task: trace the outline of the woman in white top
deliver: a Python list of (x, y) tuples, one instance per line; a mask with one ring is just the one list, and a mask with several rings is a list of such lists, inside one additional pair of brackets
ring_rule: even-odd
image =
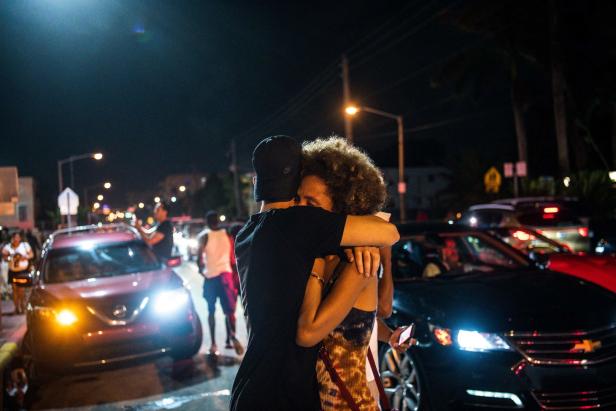
[(11, 236), (11, 241), (2, 248), (2, 258), (9, 263), (8, 282), (12, 286), (13, 300), (16, 314), (24, 314), (26, 305), (25, 288), (15, 283), (15, 277), (28, 271), (30, 267), (30, 261), (34, 258), (34, 254), (30, 246), (27, 242), (23, 242), (20, 232), (14, 232)]

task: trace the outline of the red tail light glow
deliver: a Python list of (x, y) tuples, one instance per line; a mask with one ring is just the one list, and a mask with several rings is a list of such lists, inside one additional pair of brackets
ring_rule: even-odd
[(544, 214), (543, 215), (543, 219), (555, 219), (555, 214), (551, 213), (547, 214), (548, 213)]
[(584, 237), (588, 237), (589, 233), (589, 231), (588, 227), (581, 227), (577, 229), (580, 236)]

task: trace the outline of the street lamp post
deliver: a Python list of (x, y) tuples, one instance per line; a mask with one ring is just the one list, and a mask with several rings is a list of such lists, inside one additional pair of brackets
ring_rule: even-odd
[(406, 191), (406, 184), (404, 180), (404, 132), (403, 119), (402, 115), (397, 115), (369, 107), (346, 106), (345, 110), (346, 114), (353, 116), (357, 114), (361, 111), (363, 111), (391, 119), (395, 120), (397, 124), (398, 152), (398, 185), (397, 190), (399, 195), (400, 215), (400, 221), (405, 223), (406, 219), (405, 195)]
[[(71, 183), (73, 186), (73, 172), (72, 174), (73, 166), (73, 162), (84, 159), (91, 158), (98, 161), (103, 158), (103, 153), (87, 153), (85, 154), (71, 156), (65, 159), (59, 160), (57, 162), (58, 186), (59, 190), (59, 195), (63, 190), (63, 179), (62, 166), (67, 163), (70, 163), (71, 169)], [(62, 216), (60, 216), (60, 217), (62, 221)], [(69, 221), (69, 227), (70, 225), (70, 219)]]
[(62, 166), (67, 163), (70, 163), (72, 170), (72, 163), (75, 161), (91, 158), (98, 161), (103, 158), (103, 153), (88, 153), (79, 155), (71, 156), (65, 159), (59, 160), (57, 162), (58, 181), (59, 193), (63, 191), (64, 187), (63, 186), (63, 181)]

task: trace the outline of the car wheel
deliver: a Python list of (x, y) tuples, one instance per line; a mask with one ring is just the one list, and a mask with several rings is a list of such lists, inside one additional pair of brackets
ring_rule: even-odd
[(176, 350), (173, 350), (171, 354), (172, 358), (176, 361), (190, 359), (196, 355), (199, 351), (201, 347), (203, 340), (203, 334), (202, 330), (201, 323), (197, 316), (197, 326), (195, 331), (197, 336), (193, 345), (189, 347), (181, 347)]
[(34, 357), (33, 350), (33, 340), (30, 332), (26, 332), (22, 344), (22, 355), (24, 368), (30, 384), (34, 386), (42, 384), (48, 376), (48, 372), (44, 368)]
[(392, 407), (401, 411), (426, 411), (426, 401), (419, 370), (416, 363), (409, 353), (399, 353), (391, 348), (388, 348), (382, 357), (380, 366), (381, 376), (386, 394)]

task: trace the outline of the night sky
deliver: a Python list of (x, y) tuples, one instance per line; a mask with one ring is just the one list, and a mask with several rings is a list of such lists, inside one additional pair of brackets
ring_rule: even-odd
[[(106, 157), (103, 162), (81, 161), (75, 164), (77, 189), (109, 179), (114, 183), (114, 201), (122, 205), (127, 192), (151, 189), (169, 173), (227, 170), (229, 164), (228, 149), (231, 138), (237, 139), (241, 167), (248, 171), (250, 153), (258, 139), (271, 134), (289, 134), (301, 139), (343, 132), (339, 59), (345, 50), (350, 58), (352, 95), (360, 103), (404, 115), (407, 129), (407, 165), (448, 165), (468, 149), (480, 147), (498, 165), (501, 161), (514, 159), (515, 143), (507, 82), (496, 75), (487, 91), (471, 98), (453, 92), (452, 86), (432, 87), (431, 78), (440, 63), (463, 48), (481, 41), (476, 35), (463, 33), (442, 22), (441, 15), (460, 4), (453, 1), (325, 2), (140, 1), (48, 0), (5, 0), (0, 3), (0, 134), (1, 138), (0, 165), (18, 165), (20, 174), (35, 176), (42, 198), (51, 198), (56, 189), (56, 160), (80, 153), (102, 151)], [(395, 166), (395, 123), (365, 114), (356, 120), (355, 142), (369, 151), (381, 166)]]

